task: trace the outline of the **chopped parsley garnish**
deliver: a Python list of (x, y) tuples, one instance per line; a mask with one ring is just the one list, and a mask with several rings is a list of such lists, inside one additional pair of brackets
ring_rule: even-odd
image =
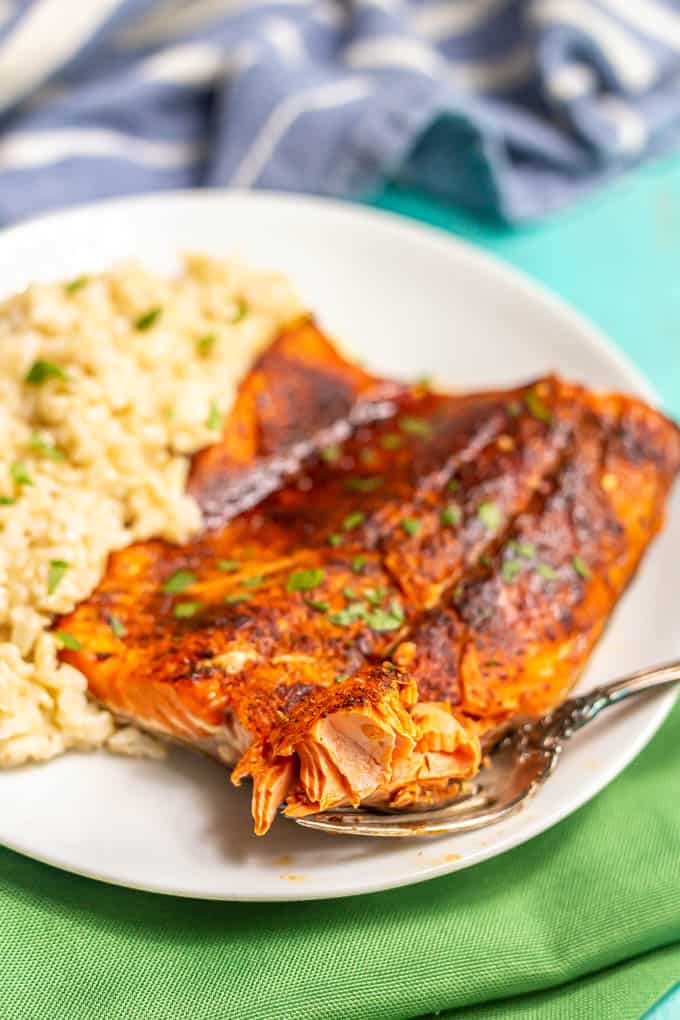
[(176, 604), (173, 609), (173, 613), (176, 618), (189, 618), (194, 616), (202, 607), (202, 603), (195, 601), (189, 601)]
[(247, 315), (249, 310), (247, 302), (242, 298), (238, 298), (236, 301), (236, 311), (231, 320), (231, 324), (236, 324), (242, 321)]
[(16, 500), (12, 498), (8, 497), (0, 497), (0, 506), (10, 506), (15, 504)]
[(479, 559), (480, 565), (487, 567), (491, 567), (492, 563), (491, 556), (487, 554), (483, 554)]
[[(253, 575), (253, 576), (243, 579), (241, 583), (242, 583), (243, 587), (252, 588), (258, 587), (264, 580), (264, 575)], [(291, 590), (297, 590), (296, 588)]]
[(322, 459), (328, 463), (332, 463), (338, 460), (341, 455), (341, 448), (337, 445), (330, 445), (320, 450), (320, 455)]
[(369, 465), (375, 463), (377, 459), (377, 455), (376, 451), (371, 448), (361, 449), (359, 456), (362, 463)]
[(339, 546), (342, 542), (342, 535), (335, 533), (328, 536), (328, 543), (334, 548)]
[(10, 467), (10, 474), (15, 483), (20, 486), (34, 485), (33, 481), (22, 461), (16, 461)]
[(431, 425), (425, 419), (413, 416), (404, 416), (399, 419), (398, 425), (402, 432), (413, 436), (426, 437), (430, 435), (432, 431)]
[(554, 580), (558, 578), (558, 572), (550, 565), (546, 563), (538, 563), (536, 566), (536, 570), (540, 576), (548, 580)]
[(572, 565), (575, 571), (584, 579), (589, 579), (591, 572), (588, 566), (580, 556), (575, 556), (572, 560)]
[(142, 314), (136, 319), (134, 324), (137, 331), (145, 332), (151, 329), (158, 321), (162, 313), (162, 308), (159, 306), (154, 306)]
[(226, 604), (238, 604), (245, 601), (248, 601), (249, 597), (248, 595), (241, 593), (235, 593), (226, 596), (224, 600)]
[(294, 571), (290, 574), (287, 583), (287, 590), (292, 592), (297, 591), (308, 591), (318, 587), (323, 581), (325, 577), (325, 570), (317, 567), (312, 569), (302, 569)]
[(217, 342), (218, 336), (214, 333), (208, 333), (199, 338), (196, 342), (196, 350), (199, 356), (204, 357), (208, 357), (211, 353)]
[(400, 525), (402, 529), (407, 535), (412, 536), (417, 535), (421, 528), (421, 522), (415, 519), (409, 518), (405, 518), (400, 521)]
[(461, 482), (456, 478), (452, 478), (447, 485), (447, 490), (452, 493), (459, 491), (461, 486)]
[(548, 424), (552, 423), (552, 414), (550, 410), (535, 390), (530, 390), (525, 397), (525, 401), (528, 409), (531, 415), (538, 420)]
[(66, 630), (56, 630), (54, 633), (56, 638), (58, 639), (63, 647), (74, 651), (78, 651), (82, 649), (82, 643)]
[(512, 417), (516, 417), (520, 415), (522, 408), (521, 404), (518, 400), (514, 400), (509, 402), (506, 406), (506, 410)]
[(536, 547), (533, 543), (522, 541), (518, 541), (516, 544), (516, 550), (519, 556), (525, 559), (532, 560), (536, 555)]
[(507, 583), (512, 582), (517, 575), (521, 572), (522, 567), (521, 562), (517, 559), (508, 559), (502, 564), (501, 573), (503, 580)]
[(382, 600), (387, 593), (387, 590), (383, 588), (376, 588), (374, 589), (370, 588), (364, 590), (362, 593), (369, 603), (376, 606)]
[(342, 589), (343, 596), (348, 600), (356, 600), (358, 596), (356, 592), (351, 587), (347, 586)]
[(197, 579), (195, 574), (191, 571), (179, 569), (162, 585), (162, 592), (169, 594), (177, 594), (182, 592), (195, 583)]
[(345, 518), (343, 522), (343, 530), (350, 531), (359, 526), (365, 520), (365, 513), (358, 511), (354, 511)]
[(64, 289), (67, 294), (73, 294), (80, 290), (89, 283), (90, 277), (86, 275), (80, 275), (64, 285)]
[(61, 367), (54, 363), (47, 360), (39, 359), (33, 362), (24, 379), (25, 383), (31, 385), (40, 385), (51, 379), (58, 379), (63, 381), (67, 381), (67, 375)]
[(360, 573), (365, 565), (366, 563), (366, 557), (361, 555), (353, 557), (351, 564), (351, 568), (354, 573)]
[(443, 508), (440, 513), (440, 521), (443, 526), (455, 526), (459, 524), (462, 518), (462, 510), (458, 505), (452, 503)]
[(327, 602), (315, 600), (311, 598), (306, 597), (304, 600), (305, 604), (315, 611), (322, 613), (327, 613), (329, 609), (329, 605)]
[(380, 444), (384, 450), (394, 450), (400, 448), (404, 442), (403, 437), (396, 433), (387, 433), (381, 437)]
[(402, 626), (404, 619), (404, 615), (403, 610), (399, 603), (393, 600), (388, 611), (377, 607), (365, 616), (366, 622), (371, 629), (379, 632), (395, 630)]
[(478, 508), (478, 516), (483, 525), (490, 530), (495, 530), (500, 527), (503, 522), (504, 517), (501, 509), (495, 502), (483, 502)]
[(460, 600), (464, 593), (464, 586), (462, 583), (457, 585), (454, 589), (452, 593), (452, 602), (456, 602), (456, 601)]
[(338, 684), (343, 682), (348, 679), (349, 679), (349, 674), (337, 674), (334, 679), (334, 683)]
[(222, 415), (215, 400), (212, 400), (210, 404), (209, 412), (205, 422), (206, 427), (211, 430), (218, 431), (222, 428), (223, 420)]
[(48, 442), (38, 432), (33, 432), (31, 436), (30, 443), (31, 449), (43, 456), (54, 461), (62, 461), (66, 459), (64, 452), (55, 445)]
[(431, 390), (433, 383), (433, 378), (429, 375), (425, 375), (416, 380), (415, 385), (420, 389), (427, 390)]
[(239, 561), (233, 560), (221, 559), (217, 561), (217, 566), (219, 570), (225, 572), (229, 573), (237, 571), (240, 567)]
[(353, 477), (345, 480), (344, 486), (348, 491), (362, 493), (369, 493), (378, 489), (383, 484), (383, 478), (380, 476), (373, 476), (364, 478), (358, 477)]
[(108, 614), (108, 622), (111, 629), (115, 636), (120, 639), (126, 635), (126, 629), (119, 617), (114, 614)]
[(71, 564), (62, 560), (51, 560), (49, 564), (47, 583), (47, 591), (48, 595), (52, 595), (57, 589), (67, 570), (70, 568)]

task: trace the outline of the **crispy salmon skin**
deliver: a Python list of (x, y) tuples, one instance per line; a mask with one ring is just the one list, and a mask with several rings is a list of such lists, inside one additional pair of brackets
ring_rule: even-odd
[(221, 442), (195, 456), (189, 487), (204, 511), (205, 529), (185, 546), (146, 541), (113, 554), (98, 590), (56, 625), (72, 637), (61, 656), (86, 674), (91, 695), (120, 717), (214, 755), (234, 768), (233, 781), (252, 777), (255, 832), (265, 833), (282, 803), (293, 817), (348, 804), (414, 805), (435, 800), (480, 769), (482, 735), (519, 714), (540, 714), (561, 699), (577, 678), (606, 621), (662, 521), (667, 493), (680, 465), (680, 432), (661, 414), (631, 397), (595, 394), (552, 376), (510, 391), (451, 396), (376, 379), (342, 359), (311, 321), (305, 319), (275, 341), (245, 380)]

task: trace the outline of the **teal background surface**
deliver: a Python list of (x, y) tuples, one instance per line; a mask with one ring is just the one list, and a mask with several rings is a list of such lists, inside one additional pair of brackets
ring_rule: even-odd
[(601, 327), (618, 346), (627, 352), (658, 389), (666, 409), (680, 417), (680, 156), (654, 164), (587, 199), (566, 212), (534, 226), (510, 228), (470, 218), (458, 210), (412, 191), (390, 187), (371, 204), (441, 227), (491, 251), (556, 292)]
[[(370, 204), (440, 227), (490, 251), (536, 279), (594, 321), (618, 347), (624, 350), (654, 385), (667, 411), (680, 418), (680, 157), (676, 156), (651, 165), (581, 202), (578, 206), (543, 223), (517, 229), (472, 218), (459, 210), (404, 188), (389, 187)], [(680, 983), (645, 1015), (645, 1020), (667, 1020), (680, 1016)]]

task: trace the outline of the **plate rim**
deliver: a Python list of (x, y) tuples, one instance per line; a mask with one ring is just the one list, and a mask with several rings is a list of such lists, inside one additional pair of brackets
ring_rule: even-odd
[[(0, 230), (0, 253), (33, 232), (70, 218), (125, 207), (150, 206), (190, 202), (201, 204), (248, 203), (277, 206), (303, 205), (313, 213), (372, 223), (380, 230), (391, 232), (400, 243), (415, 243), (445, 252), (453, 246), (476, 269), (512, 287), (522, 299), (541, 305), (569, 325), (571, 334), (577, 334), (615, 367), (630, 387), (630, 391), (657, 407), (662, 407), (658, 392), (639, 367), (593, 322), (559, 295), (501, 257), (444, 228), (399, 213), (339, 199), (268, 190), (252, 191), (228, 188), (174, 189), (150, 193), (137, 193), (72, 205), (33, 216)], [(542, 813), (519, 832), (510, 832), (491, 847), (481, 847), (460, 861), (423, 865), (407, 877), (363, 880), (360, 890), (340, 884), (328, 892), (283, 887), (279, 893), (228, 895), (124, 880), (105, 871), (76, 867), (60, 858), (59, 853), (41, 854), (19, 841), (0, 839), (0, 845), (31, 859), (66, 872), (114, 886), (162, 895), (217, 902), (279, 902), (316, 901), (368, 894), (418, 884), (491, 860), (534, 838), (581, 809), (627, 768), (654, 736), (669, 715), (679, 694), (673, 689), (657, 696), (658, 704), (652, 718), (615, 760), (601, 769), (582, 795), (580, 791), (570, 803)]]

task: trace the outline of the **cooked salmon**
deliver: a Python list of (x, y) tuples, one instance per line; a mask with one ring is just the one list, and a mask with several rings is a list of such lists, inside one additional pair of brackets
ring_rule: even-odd
[(61, 656), (86, 674), (91, 695), (123, 719), (216, 756), (233, 769), (233, 782), (252, 777), (255, 832), (265, 833), (280, 808), (294, 817), (348, 804), (414, 805), (435, 800), (480, 769), (482, 736), (518, 714), (537, 715), (556, 703), (570, 689), (648, 544), (662, 524), (665, 500), (680, 463), (680, 432), (661, 414), (629, 396), (594, 394), (552, 376), (509, 391), (451, 396), (380, 380), (344, 360), (310, 320), (280, 336), (245, 380), (220, 442), (195, 457), (189, 487), (203, 509), (205, 530), (184, 547), (151, 540), (114, 553), (98, 590), (56, 625), (73, 638)]

